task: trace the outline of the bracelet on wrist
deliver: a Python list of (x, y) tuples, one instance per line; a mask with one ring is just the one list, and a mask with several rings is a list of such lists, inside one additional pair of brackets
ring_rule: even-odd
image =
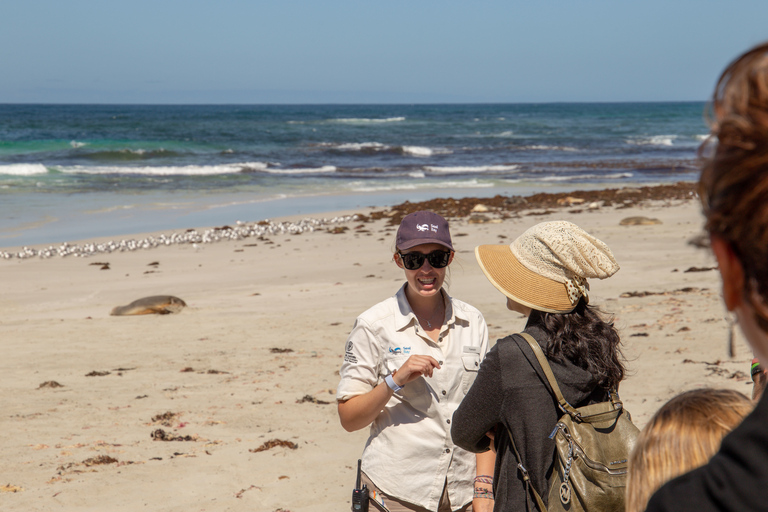
[(491, 490), (483, 489), (475, 489), (473, 493), (473, 498), (490, 499), (494, 499), (494, 496), (492, 491)]
[(474, 483), (483, 483), (490, 484), (492, 485), (494, 481), (493, 477), (489, 475), (479, 475), (474, 479)]

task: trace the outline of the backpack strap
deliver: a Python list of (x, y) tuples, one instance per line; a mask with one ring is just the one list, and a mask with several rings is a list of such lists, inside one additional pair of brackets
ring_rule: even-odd
[(531, 481), (527, 470), (523, 464), (518, 450), (517, 450), (511, 430), (507, 426), (507, 430), (511, 445), (518, 463), (517, 467), (523, 479), (524, 484), (527, 490), (529, 490), (540, 512), (548, 512), (546, 506), (545, 506), (541, 497), (535, 489)]
[(553, 394), (557, 400), (561, 409), (572, 417), (581, 418), (580, 413), (565, 400), (559, 387), (557, 381), (545, 355), (538, 343), (531, 335), (522, 332), (518, 334), (523, 337), (530, 346), (540, 365), (550, 385)]

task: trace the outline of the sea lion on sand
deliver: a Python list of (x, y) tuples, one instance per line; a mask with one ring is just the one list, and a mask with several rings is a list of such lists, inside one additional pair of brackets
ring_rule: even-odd
[(137, 300), (125, 306), (119, 306), (114, 308), (110, 314), (114, 316), (139, 315), (150, 314), (163, 314), (178, 313), (186, 304), (183, 300), (177, 297), (168, 295), (160, 295), (156, 296), (145, 297)]
[(628, 217), (620, 221), (620, 225), (626, 226), (649, 225), (655, 225), (663, 223), (658, 219), (639, 216), (634, 217)]

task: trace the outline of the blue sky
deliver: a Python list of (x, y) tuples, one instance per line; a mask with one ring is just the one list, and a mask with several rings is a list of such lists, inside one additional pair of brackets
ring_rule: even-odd
[(0, 103), (371, 103), (653, 101), (706, 100), (720, 71), (736, 54), (768, 38), (768, 0), (659, 0), (627, 1), (551, 0), (461, 1), (229, 0), (210, 1), (194, 0), (0, 0)]

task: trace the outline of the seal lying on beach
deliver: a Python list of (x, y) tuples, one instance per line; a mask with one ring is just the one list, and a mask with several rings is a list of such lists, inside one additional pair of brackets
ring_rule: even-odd
[(629, 217), (621, 220), (619, 224), (623, 226), (653, 225), (661, 224), (661, 221), (657, 219), (639, 216)]
[(160, 295), (141, 298), (125, 306), (120, 306), (116, 307), (111, 311), (110, 315), (115, 316), (154, 314), (163, 314), (178, 313), (186, 304), (183, 300), (177, 297), (168, 295)]

